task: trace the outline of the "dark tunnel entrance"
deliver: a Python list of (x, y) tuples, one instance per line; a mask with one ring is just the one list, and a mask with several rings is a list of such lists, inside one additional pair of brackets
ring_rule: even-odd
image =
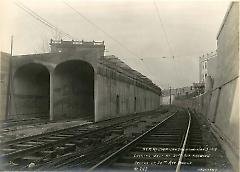
[(54, 109), (54, 119), (64, 119), (77, 118), (81, 118), (85, 120), (94, 121), (94, 72), (93, 68), (89, 63), (78, 60), (72, 60), (59, 64), (56, 68), (54, 72), (53, 82), (54, 92), (53, 91), (54, 103), (53, 105)]
[(12, 118), (49, 118), (49, 90), (50, 92), (49, 85), (49, 73), (48, 69), (44, 66), (40, 64), (30, 63), (32, 64), (27, 64), (21, 67), (16, 71), (14, 76), (13, 79), (13, 98), (12, 109), (14, 109), (16, 115)]

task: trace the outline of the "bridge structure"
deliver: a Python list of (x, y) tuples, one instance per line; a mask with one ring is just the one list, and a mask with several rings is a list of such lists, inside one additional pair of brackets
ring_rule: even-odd
[(9, 113), (6, 118), (18, 118), (39, 117), (48, 118), (52, 120), (74, 118), (82, 117), (90, 119), (92, 121), (98, 121), (124, 115), (146, 111), (150, 111), (158, 108), (160, 104), (161, 89), (150, 80), (138, 72), (132, 69), (118, 58), (114, 56), (104, 56), (105, 47), (104, 42), (69, 41), (57, 40), (58, 41), (50, 40), (51, 49), (50, 53), (15, 56), (11, 57), (10, 85), (10, 89)]

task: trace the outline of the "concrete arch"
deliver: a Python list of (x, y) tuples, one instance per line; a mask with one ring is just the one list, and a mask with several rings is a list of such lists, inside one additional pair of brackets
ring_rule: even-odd
[(94, 73), (95, 75), (94, 69), (91, 64), (85, 61), (79, 60), (69, 60), (61, 63), (57, 65), (53, 73), (53, 109), (54, 119), (82, 118), (90, 121), (94, 121)]
[(28, 63), (23, 65), (16, 69), (13, 75), (13, 80), (12, 91), (11, 89), (13, 99), (12, 100), (12, 108), (15, 113), (14, 117), (18, 118), (48, 118), (49, 114), (49, 106), (50, 80), (50, 75), (49, 71), (47, 67), (41, 64), (35, 63)]
[(95, 73), (96, 71), (96, 65), (97, 65), (96, 61), (90, 58), (91, 57), (86, 58), (88, 57), (71, 56), (66, 58), (61, 58), (57, 60), (57, 64), (55, 66), (54, 71), (56, 67), (57, 68), (58, 66), (67, 62), (74, 61), (80, 61), (84, 63), (86, 63), (91, 66)]
[(15, 73), (20, 69), (25, 66), (30, 65), (40, 65), (44, 67), (48, 70), (49, 74), (52, 70), (53, 72), (54, 66), (50, 66), (49, 64), (43, 62), (29, 61), (25, 61), (19, 64), (17, 64), (15, 68), (13, 68), (12, 72), (12, 76), (15, 76)]

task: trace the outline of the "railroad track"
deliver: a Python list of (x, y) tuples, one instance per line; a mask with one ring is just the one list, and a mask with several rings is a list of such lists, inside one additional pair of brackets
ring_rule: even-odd
[(83, 166), (93, 165), (91, 159), (94, 155), (98, 157), (101, 155), (107, 155), (113, 152), (117, 148), (121, 147), (129, 141), (129, 137), (124, 133), (126, 129), (133, 128), (137, 126), (141, 128), (149, 128), (157, 122), (156, 120), (160, 116), (155, 114), (142, 117), (144, 115), (131, 116), (92, 124), (88, 124), (42, 134), (1, 143), (1, 152), (0, 159), (2, 163), (1, 170), (20, 170), (55, 169), (65, 167), (74, 163), (74, 161), (67, 163), (70, 160), (75, 159), (77, 163), (81, 160)]
[(46, 118), (30, 118), (28, 119), (11, 119), (3, 121), (0, 121), (1, 129), (5, 129), (7, 130), (9, 128), (21, 125), (26, 125), (40, 123), (44, 123), (48, 121), (48, 119)]
[(39, 126), (50, 122), (46, 119), (36, 118), (30, 118), (28, 119), (22, 119), (16, 120), (18, 119), (12, 119), (1, 121), (0, 122), (0, 142), (2, 142), (13, 138), (17, 136), (12, 135), (12, 131), (13, 132), (26, 129), (36, 127), (34, 126)]
[(206, 145), (203, 145), (201, 131), (198, 122), (193, 114), (189, 111), (179, 112), (154, 126), (144, 133), (126, 145), (122, 147), (101, 161), (92, 166), (88, 166), (86, 171), (103, 171), (107, 170), (112, 171), (178, 171), (200, 171), (205, 169), (212, 170), (216, 171), (216, 167), (208, 167), (207, 162), (210, 156), (209, 152), (210, 151), (206, 149)]
[[(72, 121), (76, 124), (72, 124), (73, 126), (80, 125), (75, 122), (79, 121), (81, 123), (81, 122), (86, 123), (92, 123), (90, 120), (80, 119), (81, 118), (70, 120), (54, 121), (50, 121), (46, 119), (41, 119), (33, 118), (35, 119), (24, 120), (20, 120), (18, 124), (17, 121), (18, 120), (14, 120), (13, 125), (11, 125), (12, 121), (7, 121), (0, 123), (0, 124), (4, 124), (6, 125), (1, 125), (0, 130), (0, 143), (3, 142), (5, 142), (14, 139), (19, 138), (21, 134), (24, 134), (24, 130), (36, 129), (36, 127), (42, 127), (43, 125), (50, 124), (48, 125), (50, 128), (48, 129), (54, 128), (54, 126), (58, 126), (60, 121), (60, 123), (69, 123), (66, 125), (70, 126), (69, 125)], [(19, 131), (19, 130), (23, 131), (22, 133), (20, 132)], [(23, 136), (26, 137), (28, 136)], [(77, 120), (75, 121), (73, 120)], [(51, 125), (52, 127), (50, 127)], [(48, 130), (47, 128), (46, 130)], [(34, 135), (36, 135), (35, 133)], [(81, 121), (82, 120), (84, 121)]]

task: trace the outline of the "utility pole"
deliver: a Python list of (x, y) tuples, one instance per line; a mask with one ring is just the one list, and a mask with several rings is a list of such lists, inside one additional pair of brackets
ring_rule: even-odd
[(11, 37), (11, 51), (10, 52), (12, 58), (13, 52), (13, 34)]
[(13, 47), (13, 34), (11, 37), (11, 43), (10, 52), (9, 67), (9, 73), (7, 89), (7, 96), (6, 111), (6, 119), (8, 119), (8, 116), (11, 115), (11, 93), (12, 95), (11, 91), (12, 77), (12, 63)]
[(171, 94), (171, 85), (170, 87), (170, 91), (169, 89), (170, 93), (170, 103), (169, 103), (171, 106), (171, 97), (172, 99)]

